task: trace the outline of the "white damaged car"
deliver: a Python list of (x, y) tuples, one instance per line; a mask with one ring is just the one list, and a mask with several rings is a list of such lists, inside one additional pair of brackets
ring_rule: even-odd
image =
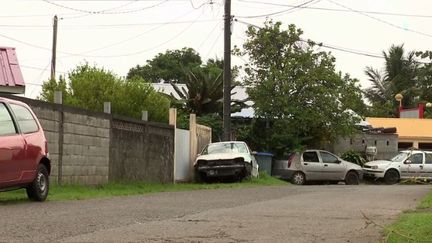
[(197, 181), (209, 181), (212, 179), (225, 179), (229, 178), (240, 181), (247, 177), (258, 177), (258, 165), (254, 156), (245, 142), (237, 141), (229, 141), (227, 142), (220, 142), (208, 144), (198, 156), (194, 165), (195, 173), (195, 177)]
[(432, 180), (432, 152), (417, 150), (406, 150), (401, 152), (390, 160), (378, 160), (369, 162), (363, 165), (363, 169), (365, 178), (384, 179), (386, 184), (393, 184), (397, 183), (401, 179), (418, 178)]

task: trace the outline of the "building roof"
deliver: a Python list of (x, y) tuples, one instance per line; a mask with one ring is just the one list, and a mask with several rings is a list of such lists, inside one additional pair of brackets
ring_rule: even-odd
[(25, 85), (23, 77), (19, 66), (18, 61), (15, 50), (15, 48), (7, 47), (0, 47), (0, 93), (13, 93), (20, 94), (24, 93), (25, 89)]
[(366, 118), (366, 121), (375, 128), (380, 127), (397, 127), (397, 133), (400, 139), (408, 138), (409, 139), (413, 138), (424, 139), (432, 139), (432, 119), (403, 118)]

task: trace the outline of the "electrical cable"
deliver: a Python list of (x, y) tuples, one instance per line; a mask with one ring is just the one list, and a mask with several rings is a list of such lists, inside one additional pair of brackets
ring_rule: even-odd
[(144, 8), (135, 9), (120, 11), (110, 12), (106, 10), (92, 11), (84, 9), (80, 9), (71, 7), (53, 2), (48, 0), (40, 0), (50, 4), (59, 7), (78, 12), (89, 14), (126, 14), (138, 12), (157, 7), (171, 0), (164, 0), (152, 5), (144, 7)]
[(295, 9), (301, 8), (303, 6), (310, 4), (314, 2), (316, 3), (320, 1), (321, 0), (309, 0), (307, 1), (302, 3), (294, 6), (288, 9), (279, 11), (266, 14), (250, 16), (236, 16), (234, 17), (241, 18), (260, 18), (272, 16), (282, 14), (291, 11)]
[[(322, 47), (335, 50), (349, 53), (354, 54), (370, 57), (377, 58), (384, 58), (384, 56), (376, 54), (367, 53), (363, 51), (357, 50), (352, 49), (343, 47), (338, 47), (336, 46), (323, 43), (319, 43), (318, 46), (322, 46)], [(253, 26), (257, 28), (262, 29), (262, 27), (239, 20), (235, 19), (235, 21), (249, 26)], [(305, 42), (309, 42), (301, 39), (300, 41)]]
[[(164, 26), (170, 22), (165, 22), (150, 29), (133, 36), (123, 40), (119, 41), (100, 47), (85, 51), (77, 54), (65, 56), (60, 57), (62, 58), (76, 56), (95, 57), (101, 57), (99, 56), (89, 56), (85, 54), (92, 53), (98, 51), (115, 46), (119, 45), (138, 38), (148, 33), (158, 29)], [(174, 20), (176, 20), (188, 15), (193, 12), (195, 11), (193, 10), (190, 11), (184, 14), (173, 19)], [(193, 21), (191, 22), (187, 22), (193, 24), (197, 22), (197, 18)]]
[(414, 33), (425, 36), (430, 37), (432, 37), (432, 35), (419, 31), (403, 27), (392, 23), (381, 19), (356, 10), (344, 5), (337, 2), (331, 0), (327, 0), (327, 1), (339, 6), (340, 6), (349, 10), (365, 16), (369, 18), (373, 19), (377, 21), (393, 27), (399, 29)]
[[(189, 29), (195, 22), (192, 22), (183, 29), (178, 33), (171, 38), (157, 45), (147, 49), (145, 49), (138, 51), (129, 53), (114, 55), (78, 55), (80, 56), (98, 58), (114, 58), (132, 56), (141, 54), (145, 52), (151, 51), (160, 47), (172, 41), (177, 38)], [(197, 19), (202, 16), (200, 14)]]
[[(369, 14), (382, 15), (395, 16), (406, 17), (427, 18), (432, 18), (432, 15), (428, 15), (410, 14), (398, 13), (388, 12), (370, 11), (356, 10), (359, 12)], [(293, 7), (296, 5), (288, 4), (282, 4), (267, 2), (258, 1), (250, 0), (238, 0), (236, 1), (247, 3), (253, 3), (267, 5), (276, 6)], [(316, 10), (332, 11), (337, 12), (353, 12), (350, 10), (344, 9), (326, 8), (322, 7), (302, 6), (301, 8)]]

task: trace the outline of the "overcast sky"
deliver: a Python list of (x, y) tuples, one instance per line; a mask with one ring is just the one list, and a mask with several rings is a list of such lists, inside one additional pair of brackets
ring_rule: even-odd
[[(26, 96), (34, 98), (39, 94), (43, 81), (49, 79), (51, 55), (53, 15), (60, 17), (58, 31), (57, 75), (64, 74), (85, 61), (112, 71), (120, 76), (125, 76), (131, 67), (144, 64), (155, 55), (168, 49), (179, 49), (183, 47), (191, 47), (198, 51), (204, 61), (210, 58), (223, 57), (223, 0), (55, 0), (2, 0), (0, 10), (0, 46), (16, 47), (18, 57), (27, 86)], [(284, 26), (293, 23), (304, 31), (304, 37), (327, 45), (359, 54), (326, 48), (322, 50), (331, 51), (336, 58), (337, 69), (360, 80), (362, 87), (367, 87), (368, 83), (363, 70), (368, 65), (382, 69), (383, 59), (378, 57), (393, 44), (403, 44), (407, 50), (432, 50), (432, 0), (270, 0), (232, 0), (232, 13), (240, 22), (233, 23), (232, 45), (241, 45), (245, 38), (246, 23), (262, 26), (266, 15), (271, 14), (270, 18), (283, 22)], [(246, 61), (233, 56), (233, 64), (240, 65)], [(292, 8), (301, 4), (302, 8)]]

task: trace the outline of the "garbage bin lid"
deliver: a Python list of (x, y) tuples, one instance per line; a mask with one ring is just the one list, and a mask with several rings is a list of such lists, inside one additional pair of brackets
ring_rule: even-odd
[(271, 153), (265, 152), (257, 152), (256, 155), (261, 156), (275, 156)]

